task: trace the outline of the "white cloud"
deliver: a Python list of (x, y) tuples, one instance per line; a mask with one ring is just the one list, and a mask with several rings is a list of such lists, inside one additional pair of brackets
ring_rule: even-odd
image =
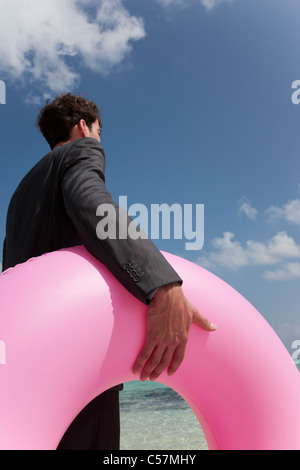
[(122, 61), (131, 48), (131, 42), (139, 40), (145, 36), (143, 21), (129, 14), (122, 4), (122, 0), (99, 0), (97, 3), (91, 0), (44, 0), (39, 2), (35, 0), (2, 0), (0, 4), (0, 55), (1, 71), (13, 80), (39, 83), (43, 86), (45, 91), (56, 92), (64, 91), (77, 85), (80, 79), (79, 68), (74, 69), (74, 58), (79, 59), (80, 65), (106, 75), (116, 65)]
[(290, 201), (281, 207), (272, 206), (267, 210), (267, 214), (269, 214), (269, 221), (275, 221), (279, 219), (283, 219), (292, 224), (300, 225), (300, 199), (296, 199)]
[[(234, 234), (229, 232), (223, 233), (223, 238), (216, 238), (212, 241), (213, 251), (206, 256), (199, 258), (199, 264), (204, 267), (211, 269), (221, 267), (234, 270), (248, 266), (267, 266), (274, 265), (288, 259), (300, 258), (300, 245), (297, 245), (293, 238), (288, 236), (286, 232), (280, 232), (266, 242), (259, 242), (251, 240), (247, 241), (244, 247), (240, 242), (234, 240)], [(270, 272), (268, 277), (270, 280)]]
[(201, 4), (207, 8), (207, 10), (211, 10), (218, 5), (225, 2), (231, 2), (234, 0), (156, 0), (158, 3), (167, 8), (179, 6), (188, 6), (188, 4), (196, 3), (200, 3)]
[(232, 1), (234, 0), (202, 0), (202, 4), (209, 10), (213, 9), (215, 7), (220, 4), (224, 2)]
[(184, 5), (187, 2), (185, 1), (190, 1), (188, 0), (155, 0), (164, 7), (168, 8), (168, 7)]
[(286, 265), (282, 268), (279, 268), (273, 271), (266, 271), (263, 276), (268, 280), (271, 281), (287, 281), (296, 279), (300, 278), (300, 263), (295, 262), (291, 262)]
[[(246, 267), (251, 266), (255, 267), (278, 266), (272, 270), (267, 270), (262, 274), (265, 279), (269, 281), (288, 281), (300, 278), (300, 262), (297, 261), (300, 257), (300, 247), (290, 235), (289, 237), (286, 231), (281, 231), (270, 239), (264, 242), (249, 240), (244, 244), (235, 239), (234, 233), (228, 232), (223, 233), (223, 236), (215, 238), (211, 241), (212, 250), (198, 259), (198, 263), (205, 268), (213, 270), (221, 268), (236, 270)], [(295, 199), (288, 202), (281, 207), (272, 206), (265, 212), (269, 215), (269, 220), (274, 222), (281, 220), (300, 226), (300, 199)], [(256, 219), (258, 212), (251, 204), (249, 200), (244, 197), (239, 202), (238, 215), (245, 215), (252, 220)]]
[(247, 200), (243, 198), (243, 199), (239, 201), (240, 206), (238, 212), (239, 215), (245, 214), (249, 219), (254, 220), (256, 219), (258, 212), (255, 208), (251, 206), (251, 203)]

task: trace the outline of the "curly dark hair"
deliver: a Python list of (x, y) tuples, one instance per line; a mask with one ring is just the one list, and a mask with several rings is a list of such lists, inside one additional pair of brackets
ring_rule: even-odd
[(59, 95), (51, 104), (48, 99), (46, 106), (42, 108), (38, 116), (36, 123), (40, 130), (52, 149), (60, 142), (65, 142), (70, 139), (72, 128), (82, 119), (84, 119), (90, 131), (93, 123), (98, 119), (101, 128), (102, 126), (99, 109), (95, 103), (80, 96), (73, 95), (70, 93)]

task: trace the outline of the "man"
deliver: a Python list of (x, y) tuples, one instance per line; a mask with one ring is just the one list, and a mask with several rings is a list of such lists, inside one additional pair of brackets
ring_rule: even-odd
[[(102, 125), (96, 104), (81, 97), (68, 93), (58, 97), (41, 110), (37, 122), (42, 133), (50, 146), (51, 151), (39, 161), (23, 179), (12, 197), (8, 210), (6, 232), (3, 251), (3, 270), (47, 252), (83, 244), (91, 254), (104, 263), (120, 282), (139, 300), (149, 305), (147, 313), (147, 332), (145, 344), (133, 367), (133, 372), (143, 380), (155, 380), (167, 368), (169, 374), (174, 374), (183, 360), (191, 322), (211, 332), (216, 328), (192, 306), (184, 296), (181, 288), (182, 280), (148, 238), (133, 240), (129, 237), (123, 238), (97, 237), (96, 228), (98, 223), (97, 208), (102, 204), (111, 204), (118, 213), (120, 209), (112, 199), (105, 186), (105, 155), (100, 139)], [(117, 386), (98, 397), (84, 409), (72, 424), (59, 445), (58, 449), (118, 449), (120, 433), (118, 390)], [(126, 216), (127, 228), (131, 220)]]

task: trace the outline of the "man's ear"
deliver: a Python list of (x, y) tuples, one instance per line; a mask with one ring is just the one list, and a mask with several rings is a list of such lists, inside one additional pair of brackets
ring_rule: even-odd
[(78, 122), (77, 127), (78, 125), (78, 129), (83, 138), (88, 137), (89, 133), (89, 130), (87, 125), (84, 119), (82, 119)]

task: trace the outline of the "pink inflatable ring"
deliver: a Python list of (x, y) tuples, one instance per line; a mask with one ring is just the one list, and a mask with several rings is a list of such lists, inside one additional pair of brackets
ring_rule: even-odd
[[(7, 271), (0, 276), (0, 340), (5, 346), (5, 363), (0, 364), (0, 448), (10, 450), (39, 450), (56, 449), (66, 429), (82, 408), (103, 391), (117, 384), (137, 380), (130, 371), (145, 340), (145, 320), (147, 307), (130, 294), (103, 265), (88, 253), (83, 246), (43, 255)], [(205, 315), (219, 327), (215, 333), (208, 333), (192, 325), (184, 362), (174, 376), (162, 375), (159, 381), (177, 391), (193, 409), (203, 429), (210, 449), (300, 449), (300, 375), (290, 356), (272, 329), (256, 310), (239, 294), (217, 277), (192, 263), (172, 255), (163, 253), (184, 280), (183, 288), (187, 297)]]

